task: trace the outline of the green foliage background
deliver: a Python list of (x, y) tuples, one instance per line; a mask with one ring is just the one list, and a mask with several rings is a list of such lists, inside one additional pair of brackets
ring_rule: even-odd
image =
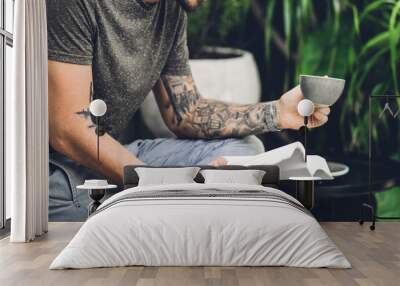
[(234, 32), (237, 41), (243, 38), (243, 32), (246, 24), (246, 20), (249, 15), (249, 11), (251, 4), (251, 0), (210, 0), (204, 2), (202, 6), (194, 13), (190, 14), (188, 32), (189, 46), (191, 51), (194, 56), (199, 53), (203, 45), (225, 46), (228, 42), (227, 38)]
[[(345, 99), (341, 104), (340, 124), (350, 126), (341, 132), (341, 140), (346, 150), (366, 151), (368, 142), (367, 113), (369, 95), (386, 94), (399, 94), (400, 32), (400, 1), (392, 0), (378, 0), (374, 1), (358, 0), (209, 0), (197, 11), (190, 15), (188, 33), (190, 49), (194, 55), (205, 45), (225, 45), (243, 47), (248, 32), (249, 18), (253, 17), (250, 7), (256, 1), (263, 9), (263, 34), (258, 34), (258, 42), (253, 41), (251, 45), (261, 45), (264, 51), (263, 63), (259, 62), (260, 67), (265, 64), (269, 79), (282, 84), (275, 89), (275, 93), (283, 92), (298, 83), (299, 74), (327, 75), (347, 79), (347, 89)], [(271, 35), (273, 31), (280, 33), (285, 46), (283, 53), (274, 48)], [(285, 54), (280, 65), (284, 67), (281, 72), (276, 72), (276, 64), (272, 66), (272, 59), (278, 57)], [(379, 133), (374, 131), (373, 138), (379, 140)], [(379, 112), (378, 105), (374, 112)], [(387, 122), (386, 129), (391, 127)], [(250, 28), (251, 33), (255, 30)]]
[[(188, 32), (190, 48), (194, 55), (205, 45), (231, 46), (248, 49), (255, 54), (264, 82), (264, 99), (270, 99), (272, 93), (275, 98), (291, 87), (298, 84), (299, 74), (327, 75), (347, 79), (345, 94), (334, 108), (337, 116), (330, 127), (317, 132), (321, 145), (326, 146), (337, 140), (334, 147), (338, 150), (366, 153), (368, 148), (368, 95), (391, 94), (400, 95), (400, 1), (392, 0), (217, 0), (209, 0), (203, 7), (189, 17), (189, 27)], [(383, 121), (373, 128), (373, 139), (378, 147), (375, 151), (386, 157), (400, 159), (400, 148), (396, 142), (400, 142), (400, 121)], [(386, 194), (378, 196), (380, 200), (379, 206), (390, 203), (399, 199), (388, 199)], [(377, 117), (383, 106), (377, 104), (372, 106), (373, 116)], [(394, 188), (391, 193), (400, 194), (400, 188)]]

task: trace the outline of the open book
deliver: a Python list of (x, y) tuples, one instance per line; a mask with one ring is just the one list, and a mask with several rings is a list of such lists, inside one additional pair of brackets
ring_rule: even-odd
[(307, 162), (304, 161), (305, 151), (304, 147), (301, 142), (296, 142), (272, 150), (264, 153), (252, 156), (223, 156), (228, 161), (228, 165), (241, 165), (245, 166), (254, 165), (276, 165), (280, 167), (280, 176), (281, 180), (286, 180), (292, 177), (318, 177), (324, 180), (333, 179), (333, 177), (326, 161), (323, 157), (315, 155), (307, 155)]

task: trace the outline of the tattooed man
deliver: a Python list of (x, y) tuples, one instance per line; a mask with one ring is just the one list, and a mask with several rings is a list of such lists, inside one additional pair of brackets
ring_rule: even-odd
[[(297, 104), (303, 97), (298, 86), (285, 94), (279, 100), (249, 105), (230, 104), (206, 99), (198, 92), (189, 68), (186, 35), (187, 18), (186, 12), (191, 11), (201, 4), (202, 0), (47, 0), (49, 76), (49, 126), (51, 150), (50, 159), (50, 220), (76, 221), (85, 220), (88, 201), (87, 194), (76, 190), (76, 186), (85, 180), (98, 176), (121, 184), (124, 165), (131, 164), (168, 165), (225, 164), (222, 155), (248, 155), (257, 153), (256, 148), (246, 140), (246, 136), (288, 128), (298, 129), (303, 121), (296, 111)], [(133, 116), (151, 89), (155, 94), (161, 114), (168, 128), (177, 135), (177, 139), (138, 140), (123, 146), (121, 138)], [(103, 98), (109, 108), (102, 122), (103, 130), (96, 130), (87, 109), (92, 98)], [(311, 120), (312, 128), (326, 123), (329, 109), (321, 109), (316, 111)], [(97, 159), (96, 131), (100, 131), (101, 160)]]

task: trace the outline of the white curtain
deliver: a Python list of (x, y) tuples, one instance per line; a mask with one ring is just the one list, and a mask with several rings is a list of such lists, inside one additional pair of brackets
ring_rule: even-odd
[(14, 43), (13, 49), (15, 62), (13, 74), (13, 91), (10, 97), (6, 98), (6, 187), (10, 188), (12, 204), (11, 209), (11, 234), (10, 241), (15, 242), (28, 242), (48, 231), (48, 134), (47, 47), (47, 29), (45, 0), (16, 0), (15, 4)]

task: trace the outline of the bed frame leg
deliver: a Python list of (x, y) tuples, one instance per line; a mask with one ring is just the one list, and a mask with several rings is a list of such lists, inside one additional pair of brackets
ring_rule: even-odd
[(89, 216), (97, 210), (97, 209), (101, 204), (100, 200), (104, 197), (105, 193), (105, 190), (103, 189), (93, 189), (89, 191), (89, 196), (92, 200), (88, 207), (88, 216)]
[(371, 231), (375, 230), (376, 217), (375, 212), (375, 208), (371, 205), (367, 203), (363, 203), (365, 204), (362, 204), (362, 208), (361, 219), (359, 220), (359, 224), (362, 225), (363, 225), (364, 221), (364, 208), (368, 208), (370, 210), (371, 214), (371, 218), (372, 224), (370, 225), (370, 229)]
[(315, 201), (314, 193), (315, 191), (315, 184), (313, 180), (298, 180), (300, 181), (296, 181), (296, 196), (299, 201), (309, 210), (310, 210), (314, 207)]

